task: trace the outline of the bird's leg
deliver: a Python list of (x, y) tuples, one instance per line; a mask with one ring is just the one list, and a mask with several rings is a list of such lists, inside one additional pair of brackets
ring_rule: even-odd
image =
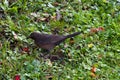
[(46, 56), (49, 55), (50, 51), (48, 50), (42, 49), (40, 55), (39, 56), (44, 59), (47, 59)]

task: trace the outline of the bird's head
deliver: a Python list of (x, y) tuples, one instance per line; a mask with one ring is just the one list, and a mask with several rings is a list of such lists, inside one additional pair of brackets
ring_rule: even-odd
[(39, 32), (33, 32), (30, 34), (31, 35), (26, 38), (29, 39), (30, 38), (35, 40), (38, 36), (39, 34)]

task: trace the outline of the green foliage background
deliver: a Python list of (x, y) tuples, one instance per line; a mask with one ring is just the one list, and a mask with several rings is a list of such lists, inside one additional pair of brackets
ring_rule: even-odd
[[(109, 80), (119, 80), (120, 78), (120, 24), (120, 0), (1, 0), (0, 5), (0, 61), (0, 80), (4, 79), (8, 80), (13, 79), (16, 74), (20, 74), (21, 80), (31, 79), (36, 80), (44, 80), (51, 75), (53, 80)], [(69, 44), (69, 40), (64, 41), (69, 46), (65, 47), (65, 44), (61, 44), (59, 48), (63, 50), (62, 51), (66, 56), (70, 56), (70, 58), (65, 58), (63, 62), (65, 63), (61, 65), (60, 61), (56, 61), (51, 63), (53, 65), (49, 65), (50, 61), (43, 61), (38, 55), (42, 52), (35, 48), (32, 40), (25, 39), (29, 34), (34, 31), (38, 31), (50, 34), (56, 30), (58, 30), (58, 34), (62, 35), (66, 35), (74, 32), (81, 31), (81, 35), (75, 37), (74, 39), (75, 43), (72, 45)], [(101, 31), (97, 33), (91, 34), (90, 32), (91, 28), (97, 28), (99, 27), (103, 27), (105, 31)], [(58, 9), (62, 16), (61, 20), (55, 20), (51, 17), (56, 17), (56, 12)], [(94, 65), (97, 69), (95, 73), (96, 76), (94, 77), (91, 76), (91, 69)], [(29, 47), (30, 51), (30, 55), (26, 53), (22, 52), (22, 48)], [(15, 35), (17, 35), (17, 39), (15, 39)], [(91, 44), (93, 45), (90, 48), (89, 45)], [(50, 15), (50, 20), (49, 18)]]

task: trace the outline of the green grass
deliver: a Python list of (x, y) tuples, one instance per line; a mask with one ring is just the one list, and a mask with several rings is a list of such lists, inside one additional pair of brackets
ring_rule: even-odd
[[(9, 80), (13, 79), (17, 74), (20, 75), (21, 80), (45, 80), (50, 77), (53, 80), (120, 80), (120, 1), (118, 0), (61, 0), (44, 0), (46, 1), (38, 0), (11, 0), (8, 2), (7, 0), (3, 0), (0, 4), (0, 61), (0, 80), (4, 79)], [(74, 38), (74, 44), (70, 44), (70, 39), (67, 40), (58, 47), (55, 48), (56, 52), (51, 52), (54, 54), (61, 49), (62, 53), (65, 55), (64, 60), (51, 62), (49, 60), (45, 61), (38, 56), (41, 54), (41, 49), (37, 49), (34, 44), (32, 40), (26, 39), (32, 31), (39, 31), (45, 33), (51, 34), (56, 32), (61, 35), (65, 35), (73, 33), (78, 31), (82, 31), (80, 35)], [(62, 16), (60, 20), (56, 20), (56, 10), (58, 10)], [(90, 32), (94, 29), (97, 29), (101, 27), (105, 29), (97, 32)], [(27, 47), (29, 49), (28, 53), (22, 50)], [(96, 71), (94, 72), (90, 70), (95, 66)]]

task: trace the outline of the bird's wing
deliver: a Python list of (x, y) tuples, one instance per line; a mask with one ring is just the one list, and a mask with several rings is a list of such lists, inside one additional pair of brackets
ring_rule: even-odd
[(64, 41), (66, 38), (65, 36), (61, 36), (55, 35), (56, 36), (52, 36), (52, 38), (50, 38), (51, 43), (55, 44), (56, 45), (57, 45)]
[(42, 34), (40, 37), (39, 42), (43, 44), (53, 44), (58, 43), (66, 37), (64, 36), (54, 35)]

